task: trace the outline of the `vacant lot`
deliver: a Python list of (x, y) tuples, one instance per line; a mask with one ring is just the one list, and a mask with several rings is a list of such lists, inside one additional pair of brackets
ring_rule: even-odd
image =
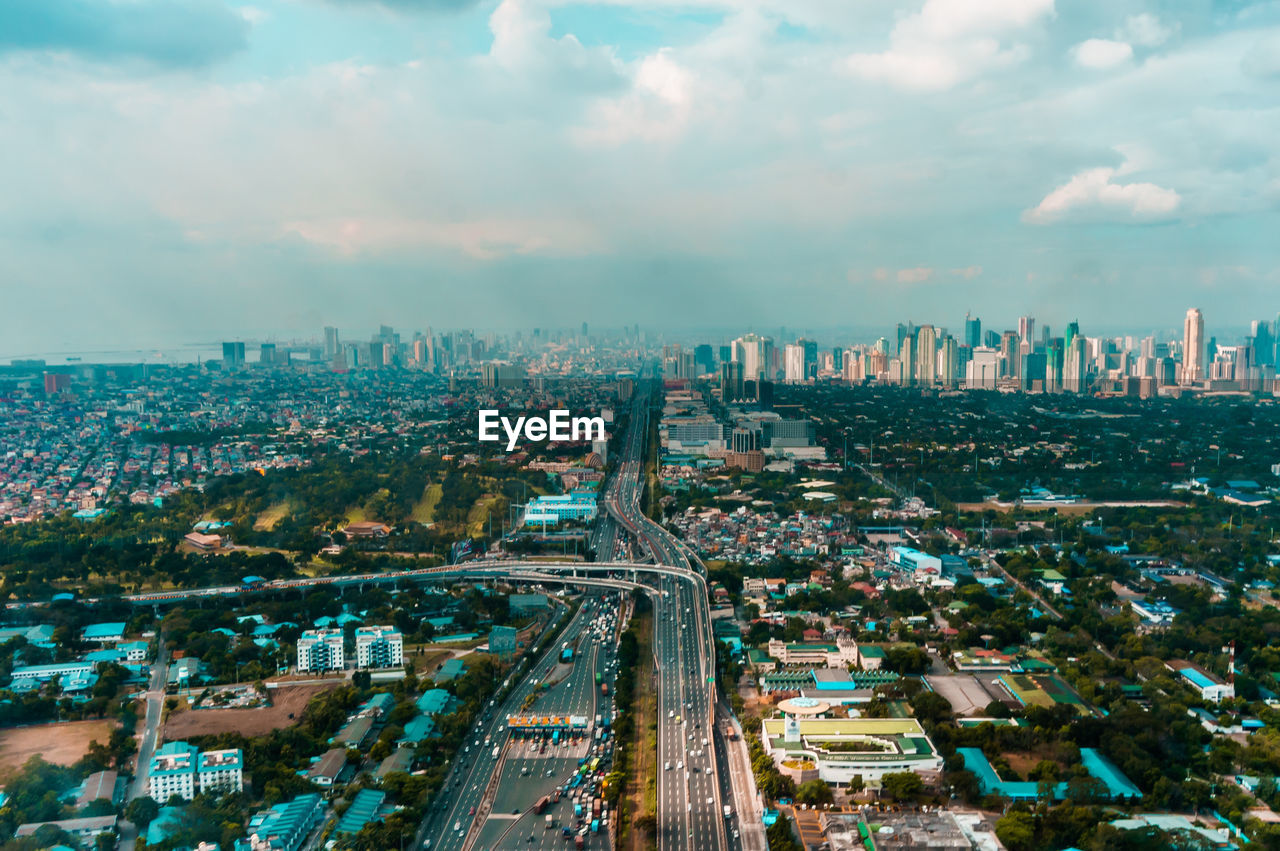
[(930, 675), (928, 681), (933, 690), (949, 701), (956, 715), (980, 715), (985, 713), (985, 708), (995, 699), (983, 686), (977, 678), (964, 674), (942, 676)]
[(18, 768), (32, 756), (39, 754), (48, 762), (64, 765), (70, 765), (76, 762), (87, 752), (89, 744), (95, 740), (103, 744), (108, 742), (115, 723), (108, 720), (66, 722), (0, 730), (0, 771)]
[(213, 709), (187, 710), (171, 717), (164, 725), (162, 735), (163, 740), (180, 740), (188, 737), (236, 732), (248, 737), (260, 736), (277, 729), (292, 725), (300, 718), (303, 710), (312, 697), (342, 684), (346, 680), (334, 679), (332, 683), (289, 686), (268, 690), (272, 706), (246, 709)]

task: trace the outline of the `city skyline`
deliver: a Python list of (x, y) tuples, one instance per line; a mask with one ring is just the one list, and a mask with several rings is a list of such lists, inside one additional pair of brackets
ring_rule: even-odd
[(1157, 328), (1178, 327), (1185, 304), (1211, 304), (1218, 320), (1243, 325), (1260, 313), (1278, 281), (1275, 135), (1280, 118), (1270, 107), (1280, 15), (1268, 4), (1073, 3), (918, 0), (889, 4), (633, 0), (627, 3), (495, 2), (236, 2), (99, 4), (59, 0), (10, 4), (0, 15), (0, 127), (8, 140), (0, 221), (10, 306), (0, 323), (8, 352), (223, 338), (235, 334), (299, 336), (338, 317), (368, 326), (406, 312), (472, 326), (550, 325), (568, 313), (597, 325), (669, 321), (757, 324), (760, 317), (801, 326), (817, 313), (885, 325), (927, 303), (936, 312), (1069, 315), (1091, 325), (1149, 311)]

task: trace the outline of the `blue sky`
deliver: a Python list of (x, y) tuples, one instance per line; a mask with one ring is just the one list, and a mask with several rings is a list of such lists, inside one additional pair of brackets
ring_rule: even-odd
[(872, 326), (906, 319), (956, 326), (967, 309), (1002, 327), (1024, 313), (1096, 327), (1176, 328), (1187, 306), (1202, 306), (1211, 329), (1277, 315), (1280, 293), (1280, 3), (1110, 0), (603, 0), (12, 0), (0, 6), (0, 323), (1, 353), (254, 335), (294, 337), (334, 323), (360, 330), (384, 321), (404, 328), (614, 325)]

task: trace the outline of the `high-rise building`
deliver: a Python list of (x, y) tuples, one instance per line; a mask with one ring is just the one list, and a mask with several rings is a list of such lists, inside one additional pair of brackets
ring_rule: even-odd
[(1027, 316), (1019, 317), (1018, 328), (1018, 337), (1020, 342), (1029, 345), (1033, 343), (1035, 323), (1034, 317)]
[(735, 360), (722, 362), (720, 367), (721, 397), (724, 402), (738, 401), (744, 399), (744, 368), (741, 362)]
[(333, 670), (341, 671), (345, 668), (343, 641), (343, 635), (341, 629), (315, 629), (304, 631), (297, 641), (297, 669), (298, 673), (313, 672), (321, 672)]
[(898, 382), (905, 385), (915, 384), (916, 376), (916, 360), (915, 356), (916, 342), (915, 337), (909, 335), (902, 338), (900, 342), (898, 358), (901, 364)]
[(964, 344), (972, 348), (975, 348), (982, 344), (981, 320), (977, 317), (972, 317), (967, 311), (964, 324), (964, 334), (963, 338)]
[(784, 351), (784, 370), (785, 380), (789, 383), (796, 383), (804, 381), (806, 377), (804, 350), (802, 346), (797, 344), (786, 344)]
[(811, 379), (816, 377), (818, 366), (818, 345), (814, 340), (802, 339), (797, 340), (797, 344), (801, 347), (803, 355), (802, 364), (803, 375), (805, 379)]
[(960, 375), (960, 349), (955, 338), (948, 334), (942, 337), (937, 354), (937, 379), (941, 382), (950, 386), (955, 384)]
[(245, 354), (245, 342), (222, 342), (222, 359), (225, 365), (232, 366), (243, 365), (246, 359)]
[(357, 668), (396, 668), (403, 665), (403, 635), (392, 626), (362, 626), (357, 628), (355, 635), (356, 657)]
[(996, 389), (1000, 375), (1001, 353), (996, 347), (978, 347), (973, 349), (970, 360), (966, 367), (965, 380), (966, 386), (972, 389), (981, 389), (992, 390)]
[(1204, 324), (1202, 312), (1197, 308), (1192, 308), (1187, 311), (1184, 323), (1183, 350), (1183, 361), (1180, 383), (1184, 385), (1204, 381), (1206, 373), (1206, 362), (1207, 349), (1204, 337)]
[(332, 360), (341, 350), (338, 328), (331, 326), (324, 327), (324, 354), (327, 359)]
[(266, 366), (275, 365), (277, 355), (275, 343), (260, 343), (260, 351), (259, 364)]
[(1063, 370), (1063, 389), (1070, 393), (1081, 393), (1087, 389), (1087, 366), (1088, 360), (1083, 338), (1076, 334), (1067, 345)]
[(931, 385), (937, 382), (937, 338), (934, 326), (926, 324), (919, 328), (916, 339), (915, 365), (914, 376), (918, 383), (925, 385)]

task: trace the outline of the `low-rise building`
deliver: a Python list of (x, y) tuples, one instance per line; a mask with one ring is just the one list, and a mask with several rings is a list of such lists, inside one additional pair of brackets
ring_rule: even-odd
[(1199, 693), (1202, 699), (1216, 703), (1226, 699), (1231, 699), (1235, 697), (1234, 684), (1225, 682), (1220, 678), (1196, 664), (1188, 661), (1180, 660), (1176, 660), (1165, 663), (1168, 669), (1178, 675), (1188, 684)]
[(108, 815), (22, 824), (17, 827), (14, 836), (19, 839), (34, 836), (39, 829), (47, 825), (66, 832), (74, 837), (87, 847), (91, 845), (96, 837), (101, 834), (115, 831), (118, 818), (114, 815)]
[(826, 643), (788, 643), (778, 639), (771, 639), (768, 645), (768, 654), (783, 665), (797, 665), (818, 666), (836, 668), (859, 664), (858, 645), (851, 639), (842, 636), (834, 644)]
[(844, 785), (859, 777), (870, 788), (878, 788), (882, 777), (889, 773), (911, 771), (919, 774), (929, 782), (935, 780), (943, 765), (943, 759), (916, 719), (820, 718), (788, 714), (783, 717), (763, 720), (762, 744), (783, 773), (799, 783), (818, 778), (828, 783)]
[(312, 793), (299, 796), (290, 801), (276, 805), (253, 816), (248, 824), (248, 839), (236, 841), (235, 851), (296, 851), (303, 843), (314, 827), (323, 820), (325, 809), (321, 795)]

